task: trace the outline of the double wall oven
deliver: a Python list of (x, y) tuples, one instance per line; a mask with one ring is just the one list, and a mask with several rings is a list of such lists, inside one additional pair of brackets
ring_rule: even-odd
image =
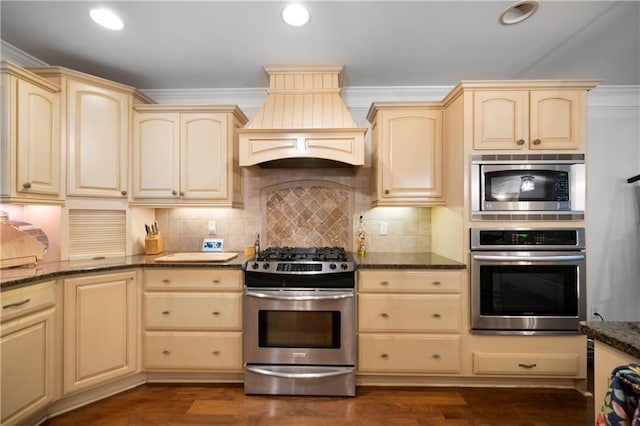
[(258, 253), (255, 260), (246, 263), (244, 275), (245, 288), (243, 312), (244, 318), (244, 389), (247, 394), (317, 395), (355, 396), (356, 331), (355, 302), (355, 264), (343, 248), (322, 247), (273, 247)]
[(471, 327), (473, 332), (496, 333), (520, 333), (525, 334), (557, 332), (578, 333), (579, 322), (586, 319), (586, 273), (584, 228), (557, 228), (503, 229), (471, 228)]

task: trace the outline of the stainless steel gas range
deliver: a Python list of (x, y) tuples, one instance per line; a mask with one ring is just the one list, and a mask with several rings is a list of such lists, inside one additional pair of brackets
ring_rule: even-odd
[(244, 389), (247, 394), (311, 395), (355, 396), (356, 329), (355, 308), (355, 264), (350, 255), (343, 248), (325, 247), (277, 247), (267, 249), (257, 254), (255, 261), (248, 261), (244, 268), (244, 281), (245, 287), (243, 312), (244, 330)]

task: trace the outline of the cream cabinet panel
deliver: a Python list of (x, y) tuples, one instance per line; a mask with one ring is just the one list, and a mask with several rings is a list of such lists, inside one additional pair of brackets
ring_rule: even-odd
[(460, 295), (410, 295), (360, 294), (358, 298), (359, 304), (359, 331), (364, 332), (416, 332), (423, 331), (458, 333), (461, 323)]
[(423, 271), (413, 270), (409, 271), (391, 270), (363, 270), (358, 271), (358, 286), (361, 292), (417, 292), (440, 293), (459, 293), (462, 287), (463, 271)]
[(157, 293), (147, 292), (144, 296), (145, 324), (147, 329), (203, 329), (226, 330), (242, 330), (242, 293), (198, 293), (194, 292), (173, 294), (174, 293)]
[(221, 333), (205, 332), (175, 332), (145, 331), (145, 370), (205, 370), (209, 372), (215, 371), (238, 372), (242, 371), (242, 332)]
[(242, 174), (237, 162), (238, 150), (235, 131), (244, 121), (243, 116), (236, 107), (183, 106), (159, 105), (136, 105), (135, 110), (133, 136), (133, 191), (134, 203), (140, 205), (214, 205), (239, 206), (242, 202)]
[(82, 196), (120, 198), (127, 196), (130, 99), (129, 94), (109, 89), (81, 81), (69, 80), (67, 88), (67, 137), (68, 141), (67, 194), (73, 196)]
[(577, 375), (579, 371), (579, 363), (580, 359), (578, 354), (566, 354), (504, 353), (482, 353), (474, 352), (473, 357), (473, 373), (479, 375), (520, 375), (535, 376), (539, 375), (552, 376), (563, 376), (561, 375), (573, 376)]
[(63, 389), (65, 394), (83, 389), (106, 382), (110, 380), (135, 373), (137, 369), (137, 349), (138, 337), (136, 272), (126, 272), (64, 279), (64, 378)]
[(133, 198), (173, 198), (179, 196), (180, 184), (180, 115), (176, 113), (159, 113), (149, 112), (143, 114), (139, 113), (134, 115), (133, 172)]
[(409, 373), (413, 374), (434, 373), (459, 373), (461, 369), (461, 345), (459, 336), (435, 336), (416, 334), (401, 335), (381, 334), (359, 335), (359, 345), (358, 368), (359, 373)]
[(145, 278), (145, 289), (149, 290), (172, 291), (242, 291), (243, 287), (243, 275), (241, 270), (234, 270), (221, 268), (201, 269), (179, 268), (152, 268), (144, 270)]
[(556, 90), (504, 90), (478, 91), (474, 92), (474, 106), (473, 123), (474, 127), (473, 147), (477, 150), (574, 150), (583, 149), (586, 136), (586, 90), (558, 89)]
[(0, 367), (1, 387), (0, 392), (1, 424), (16, 424), (53, 401), (55, 391), (54, 372), (56, 361), (54, 351), (55, 289), (55, 281), (49, 281), (44, 283), (2, 292), (2, 323), (0, 327)]
[(372, 139), (372, 166), (374, 170), (374, 182), (373, 205), (419, 206), (440, 205), (444, 204), (443, 166), (443, 114), (441, 109), (415, 104), (394, 104), (373, 104), (367, 117), (372, 123), (373, 132)]
[(49, 204), (61, 204), (61, 175), (60, 91), (59, 87), (26, 70), (3, 62), (1, 69), (2, 88), (0, 112), (3, 121), (2, 138), (2, 159), (0, 159), (0, 183), (2, 202), (16, 201)]

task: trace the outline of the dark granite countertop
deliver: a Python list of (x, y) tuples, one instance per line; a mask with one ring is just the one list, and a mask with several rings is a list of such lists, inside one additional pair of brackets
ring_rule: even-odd
[(593, 339), (599, 341), (636, 358), (640, 358), (640, 322), (597, 321), (580, 322), (580, 331), (584, 334)]
[[(175, 263), (155, 262), (155, 258), (169, 253), (163, 253), (159, 255), (139, 255), (91, 260), (51, 262), (41, 262), (35, 266), (4, 269), (0, 271), (0, 290), (7, 290), (41, 281), (80, 273), (101, 272), (138, 267), (193, 268), (240, 268), (250, 258), (241, 253), (235, 258), (227, 262), (201, 262)], [(360, 269), (465, 269), (467, 265), (433, 253), (394, 253), (372, 252), (363, 257), (353, 256)]]
[(405, 253), (383, 252), (367, 252), (364, 257), (354, 257), (359, 269), (466, 269), (466, 265), (464, 264), (434, 253), (427, 252), (423, 253)]

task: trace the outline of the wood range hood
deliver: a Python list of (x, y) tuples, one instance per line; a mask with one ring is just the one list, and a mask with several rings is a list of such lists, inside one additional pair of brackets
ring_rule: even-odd
[(238, 129), (239, 141), (239, 166), (286, 167), (345, 167), (360, 166), (364, 164), (364, 137), (367, 129), (357, 127), (340, 96), (343, 66), (265, 66), (265, 70), (269, 76), (270, 82), (267, 99), (253, 120), (244, 128)]

